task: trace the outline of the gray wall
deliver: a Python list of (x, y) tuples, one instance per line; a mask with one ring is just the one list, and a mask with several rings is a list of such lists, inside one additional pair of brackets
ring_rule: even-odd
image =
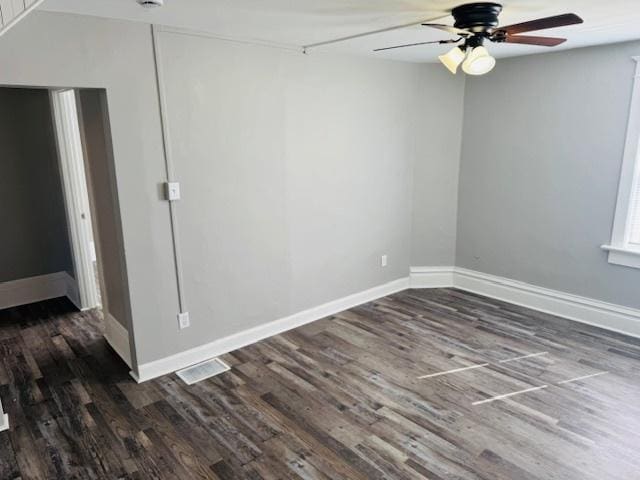
[(459, 199), (457, 265), (463, 267), (635, 308), (640, 307), (640, 271), (610, 264), (600, 246), (610, 241), (629, 110), (635, 63), (630, 57), (640, 54), (640, 43), (628, 43), (498, 61), (495, 71), (484, 77), (467, 79)]
[(64, 271), (73, 276), (73, 267), (64, 202), (54, 136), (48, 92), (44, 90), (0, 88), (0, 223), (2, 230), (0, 237), (0, 282), (4, 282)]
[[(310, 56), (195, 37), (163, 34), (168, 103), (172, 153), (184, 192), (177, 211), (186, 282), (185, 289), (193, 327), (181, 332), (177, 329), (178, 302), (173, 262), (168, 205), (159, 194), (158, 185), (166, 179), (149, 25), (86, 17), (35, 12), (4, 36), (0, 45), (0, 84), (105, 88), (112, 129), (113, 150), (133, 322), (130, 329), (139, 363), (146, 363), (293, 313), (406, 275), (410, 263), (414, 164), (419, 161), (444, 170), (453, 159), (426, 151), (414, 139), (420, 134), (438, 143), (455, 121), (438, 123), (441, 112), (426, 108), (423, 96), (447, 95), (455, 105), (463, 86), (453, 87), (448, 76), (430, 73), (435, 67), (343, 57)], [(444, 219), (445, 226), (433, 225), (433, 235), (453, 236), (451, 219)], [(442, 204), (439, 188), (431, 199), (427, 191), (419, 194), (432, 205)], [(390, 267), (380, 268), (380, 254), (389, 254)], [(428, 244), (441, 245), (446, 241), (439, 237)]]
[[(184, 195), (177, 208), (181, 255), (184, 265), (185, 294), (193, 326), (181, 334), (177, 343), (171, 335), (176, 325), (164, 325), (166, 344), (154, 343), (154, 355), (203, 343), (406, 276), (410, 263), (413, 169), (441, 171), (456, 178), (458, 156), (440, 146), (445, 138), (454, 137), (459, 146), (462, 82), (453, 82), (435, 66), (423, 66), (338, 56), (310, 55), (168, 32), (160, 34), (163, 69), (165, 73), (170, 151)], [(455, 223), (445, 214), (452, 211), (449, 207), (439, 215), (424, 215), (431, 224), (420, 232), (434, 254), (451, 263)], [(427, 212), (449, 202), (455, 204), (455, 189), (440, 188), (419, 192), (428, 204)], [(439, 105), (447, 102), (455, 105), (450, 115), (441, 116)], [(390, 266), (382, 269), (379, 257), (387, 253)], [(430, 140), (439, 146), (434, 150), (423, 148)]]
[[(151, 344), (158, 335), (157, 325), (176, 325), (177, 298), (173, 266), (168, 204), (159, 198), (158, 185), (166, 176), (163, 160), (162, 142), (150, 31), (148, 25), (69, 15), (34, 12), (3, 36), (0, 42), (0, 84), (95, 88), (105, 88), (107, 93), (118, 192), (129, 281), (132, 318), (136, 320), (129, 327), (129, 335), (135, 343), (137, 331)], [(151, 359), (143, 345), (140, 349), (143, 361)], [(134, 366), (136, 350), (132, 349)]]
[(101, 294), (104, 313), (109, 314), (126, 328), (130, 323), (125, 259), (123, 255), (124, 247), (120, 217), (120, 211), (117, 193), (110, 128), (106, 103), (106, 93), (102, 90), (91, 90), (83, 89), (78, 92), (78, 106), (85, 157), (87, 181), (92, 207), (92, 217), (97, 254), (102, 275)]
[(453, 76), (439, 65), (428, 65), (425, 69), (420, 85), (421, 91), (415, 98), (419, 127), (414, 137), (416, 153), (413, 178), (412, 226), (411, 246), (411, 266), (452, 266), (455, 262), (460, 151), (462, 137), (465, 75)]
[[(149, 362), (405, 275), (410, 264), (445, 265), (453, 261), (451, 244), (456, 235), (456, 178), (464, 80), (444, 74), (437, 65), (416, 65), (337, 56), (305, 55), (179, 34), (162, 34), (171, 153), (184, 198), (176, 205), (187, 305), (192, 317), (192, 328), (180, 332), (177, 327), (178, 306), (168, 205), (158, 192), (166, 176), (149, 25), (86, 17), (36, 12), (3, 37), (0, 43), (0, 84), (106, 88), (133, 324), (129, 326), (139, 363)], [(628, 45), (501, 61), (495, 73), (483, 79), (468, 79), (460, 181), (457, 263), (462, 266), (631, 306), (638, 306), (638, 272), (610, 265), (597, 246), (609, 240), (631, 84), (633, 46)], [(390, 267), (379, 268), (380, 254), (389, 254)]]

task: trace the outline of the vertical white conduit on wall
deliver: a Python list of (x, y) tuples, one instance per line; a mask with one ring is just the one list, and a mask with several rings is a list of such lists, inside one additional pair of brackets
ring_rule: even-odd
[[(152, 25), (151, 30), (156, 77), (162, 133), (163, 149), (167, 179), (167, 182), (173, 182), (177, 181), (172, 160), (170, 142), (166, 99), (165, 94), (164, 76), (162, 67), (161, 54), (161, 49), (159, 35), (160, 30), (156, 25)], [(179, 313), (186, 313), (187, 309), (182, 272), (183, 271), (180, 250), (176, 206), (173, 202), (169, 202), (169, 208), (174, 256), (174, 262), (176, 277), (176, 282), (179, 304)]]

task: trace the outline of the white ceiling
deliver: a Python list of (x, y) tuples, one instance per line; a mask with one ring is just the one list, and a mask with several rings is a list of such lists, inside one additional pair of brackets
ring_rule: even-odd
[[(465, 0), (165, 0), (165, 7), (151, 10), (143, 9), (133, 0), (46, 0), (40, 9), (131, 20), (194, 29), (233, 39), (250, 40), (294, 46), (302, 46), (393, 26), (428, 20), (454, 24), (448, 12)], [(585, 24), (546, 31), (540, 35), (568, 37), (570, 41), (554, 50), (640, 39), (640, 0), (505, 0), (500, 25), (509, 24), (562, 13), (576, 13), (585, 20)], [(322, 51), (339, 51), (413, 62), (437, 62), (437, 55), (450, 49), (445, 45), (423, 46), (373, 53), (372, 49), (393, 45), (449, 38), (446, 33), (419, 26), (414, 26), (347, 41), (343, 43), (317, 48)], [(498, 58), (550, 51), (547, 47), (492, 44), (490, 49)]]

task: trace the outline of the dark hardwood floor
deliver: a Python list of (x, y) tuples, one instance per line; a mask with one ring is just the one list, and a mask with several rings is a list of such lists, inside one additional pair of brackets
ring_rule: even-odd
[(640, 479), (640, 341), (452, 289), (406, 291), (348, 311), (224, 356), (232, 371), (189, 387), (172, 375), (138, 386), (129, 377), (127, 368), (102, 340), (98, 313), (71, 313), (65, 301), (51, 301), (0, 312), (0, 397), (12, 423), (11, 431), (0, 433), (0, 479), (84, 479), (102, 478), (169, 479), (213, 478), (226, 479), (332, 479), (635, 480)]

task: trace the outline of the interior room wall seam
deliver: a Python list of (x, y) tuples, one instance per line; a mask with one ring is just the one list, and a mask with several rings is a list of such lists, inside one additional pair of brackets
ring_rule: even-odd
[(619, 188), (635, 64), (632, 57), (637, 56), (639, 41), (632, 41), (500, 60), (497, 70), (484, 77), (467, 80), (458, 199), (456, 266), (632, 308), (639, 308), (638, 270), (610, 264), (600, 246), (610, 240)]
[(421, 98), (416, 101), (421, 102), (414, 130), (416, 148), (412, 181), (411, 266), (431, 266), (454, 265), (456, 252), (458, 194), (460, 154), (464, 108), (464, 93), (466, 80), (465, 76), (452, 76), (435, 64), (426, 64), (421, 66), (424, 72)]
[(470, 82), (465, 75), (463, 95), (463, 106), (461, 118), (461, 130), (459, 152), (458, 177), (458, 183), (456, 199), (457, 199), (456, 212), (456, 234), (454, 246), (454, 267), (460, 267), (459, 256), (460, 255), (459, 248), (461, 218), (460, 214), (460, 210), (462, 191), (461, 185), (464, 154), (464, 140), (467, 128), (466, 121), (466, 111), (468, 96), (468, 90), (470, 86)]
[(455, 224), (453, 248), (453, 266), (458, 266), (458, 247), (459, 225), (459, 210), (460, 204), (461, 178), (463, 155), (463, 141), (465, 133), (465, 123), (467, 94), (467, 90), (469, 83), (469, 79), (465, 74), (463, 82), (464, 82), (462, 90), (462, 106), (460, 114), (460, 133), (458, 151), (457, 180), (455, 214)]

